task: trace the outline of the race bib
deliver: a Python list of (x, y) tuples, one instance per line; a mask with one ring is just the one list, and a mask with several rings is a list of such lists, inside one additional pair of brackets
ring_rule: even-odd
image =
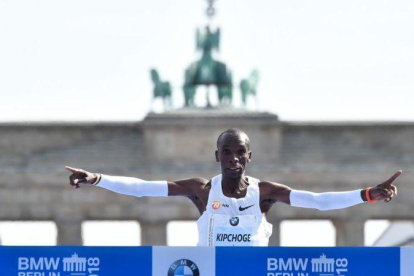
[(257, 241), (258, 223), (256, 216), (252, 215), (236, 216), (231, 216), (215, 214), (211, 214), (209, 218), (208, 242), (210, 246), (252, 246), (257, 245)]

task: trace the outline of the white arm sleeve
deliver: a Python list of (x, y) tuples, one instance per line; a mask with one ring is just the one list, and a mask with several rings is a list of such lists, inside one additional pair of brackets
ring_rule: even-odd
[(291, 206), (307, 208), (314, 208), (322, 211), (329, 210), (340, 209), (350, 207), (364, 202), (361, 197), (361, 190), (350, 191), (346, 192), (338, 192), (316, 193), (305, 191), (296, 190), (292, 190), (290, 194), (290, 202)]
[(104, 175), (102, 174), (99, 182), (96, 186), (104, 188), (112, 191), (117, 193), (139, 197), (146, 196), (157, 196), (164, 197), (168, 196), (168, 186), (167, 181), (146, 181), (141, 179), (130, 177), (114, 176)]

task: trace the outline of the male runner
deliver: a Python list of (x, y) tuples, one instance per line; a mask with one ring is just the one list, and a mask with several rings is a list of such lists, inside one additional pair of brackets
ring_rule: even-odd
[(374, 187), (354, 191), (340, 192), (315, 193), (304, 191), (294, 190), (285, 185), (273, 182), (259, 180), (245, 175), (246, 166), (251, 161), (250, 140), (244, 132), (238, 129), (229, 129), (221, 134), (217, 139), (216, 161), (221, 163), (221, 175), (216, 176), (209, 180), (202, 178), (195, 178), (179, 180), (173, 182), (161, 181), (147, 181), (136, 178), (103, 175), (69, 167), (65, 167), (72, 173), (70, 177), (70, 185), (76, 188), (80, 188), (80, 184), (92, 184), (118, 193), (140, 197), (145, 196), (184, 196), (190, 198), (198, 209), (201, 215), (198, 221), (199, 239), (198, 246), (267, 246), (272, 230), (272, 225), (266, 221), (267, 214), (274, 203), (279, 202), (302, 208), (315, 208), (321, 210), (329, 210), (345, 208), (368, 201), (372, 203), (378, 200), (390, 201), (397, 193), (397, 189), (392, 183), (403, 172), (399, 170), (389, 179)]

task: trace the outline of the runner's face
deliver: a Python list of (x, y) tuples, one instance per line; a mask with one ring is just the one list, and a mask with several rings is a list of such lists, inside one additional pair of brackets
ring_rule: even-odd
[(244, 174), (246, 165), (250, 162), (251, 154), (249, 147), (246, 143), (244, 139), (238, 136), (228, 134), (220, 140), (216, 153), (216, 160), (221, 163), (222, 175), (231, 178), (241, 178)]

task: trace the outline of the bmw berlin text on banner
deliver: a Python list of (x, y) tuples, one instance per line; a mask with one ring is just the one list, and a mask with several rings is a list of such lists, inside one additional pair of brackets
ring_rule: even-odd
[(414, 276), (414, 248), (407, 247), (401, 248), (395, 247), (389, 248), (355, 247), (294, 248), (286, 247), (165, 247), (161, 246), (149, 247), (94, 247), (72, 246), (38, 247), (26, 247), (0, 246), (0, 276), (112, 276), (117, 275), (130, 276), (227, 276), (231, 275), (244, 276), (389, 276)]
[[(240, 275), (273, 276), (372, 276), (376, 275), (381, 276), (396, 276), (400, 275), (400, 248), (352, 248), (342, 247), (308, 248), (270, 247), (265, 247), (261, 248), (257, 247), (241, 247), (237, 249), (237, 254), (233, 253), (233, 248), (216, 248), (216, 269), (217, 275)], [(240, 256), (246, 256), (246, 261), (240, 261)], [(239, 265), (232, 267), (227, 264), (238, 263)]]
[(151, 275), (152, 247), (94, 247), (72, 246), (59, 246), (51, 247), (47, 246), (35, 247), (24, 247), (0, 246), (0, 276), (89, 276), (124, 275), (138, 275), (133, 272), (140, 270), (143, 275)]

